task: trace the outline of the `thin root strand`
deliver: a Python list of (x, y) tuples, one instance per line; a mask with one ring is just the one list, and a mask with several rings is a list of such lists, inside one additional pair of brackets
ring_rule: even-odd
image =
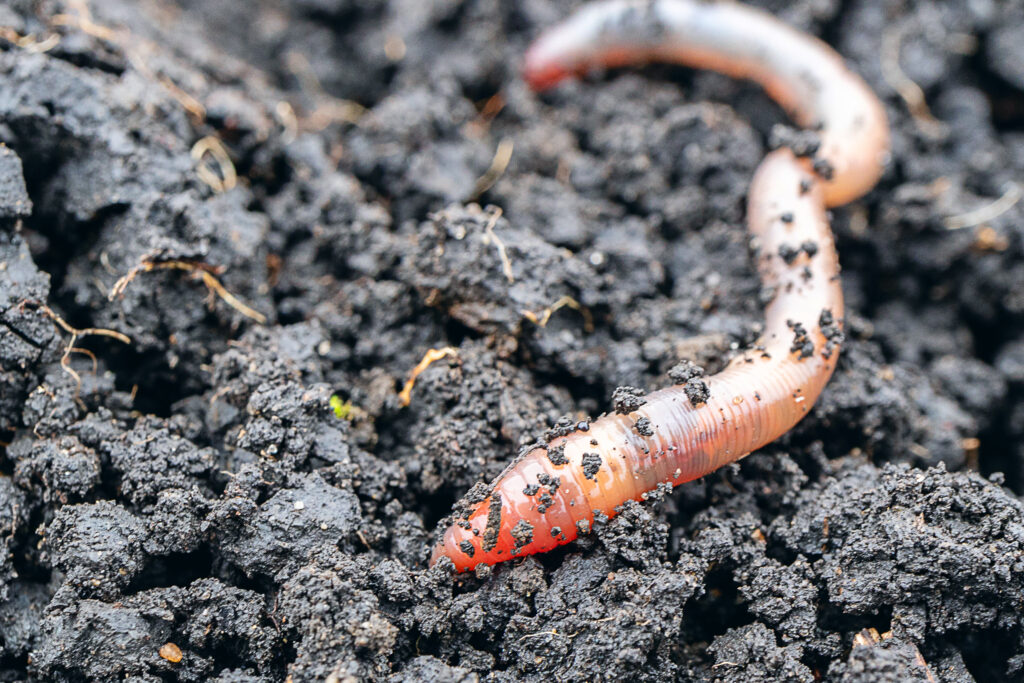
[(417, 377), (429, 367), (433, 362), (449, 356), (454, 357), (459, 356), (457, 351), (454, 347), (430, 348), (421, 360), (412, 371), (409, 378), (398, 396), (400, 404), (404, 407), (408, 407), (411, 402), (411, 392), (415, 384)]
[(156, 270), (181, 270), (201, 279), (211, 294), (215, 295), (241, 314), (261, 324), (266, 323), (266, 317), (261, 313), (243, 303), (226, 289), (213, 273), (216, 269), (211, 265), (181, 260), (159, 261), (144, 260), (140, 265), (135, 267), (117, 281), (112, 288), (108, 296), (108, 300), (113, 300), (122, 294), (128, 285), (142, 272), (150, 272)]

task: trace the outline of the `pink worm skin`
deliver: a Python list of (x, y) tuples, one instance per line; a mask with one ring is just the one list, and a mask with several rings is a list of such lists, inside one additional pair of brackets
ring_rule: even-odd
[(790, 28), (760, 10), (730, 3), (713, 4), (691, 0), (652, 0), (647, 2), (611, 1), (590, 4), (540, 38), (525, 56), (524, 79), (537, 90), (595, 66), (617, 66), (663, 60), (757, 81), (799, 124), (819, 130), (820, 143), (814, 159), (797, 158), (789, 148), (771, 151), (754, 174), (748, 198), (747, 221), (762, 283), (776, 293), (767, 308), (764, 334), (758, 345), (733, 359), (723, 371), (702, 380), (710, 396), (677, 385), (649, 394), (635, 412), (605, 415), (588, 426), (533, 449), (512, 463), (486, 490), (461, 500), (430, 561), (448, 556), (459, 572), (546, 550), (570, 542), (591, 528), (596, 513), (611, 517), (626, 500), (640, 500), (660, 483), (681, 484), (739, 459), (790, 430), (813, 406), (836, 366), (843, 308), (838, 259), (825, 209), (851, 201), (872, 188), (884, 170), (889, 148), (889, 133), (883, 106), (860, 78), (845, 67), (840, 56), (821, 41)]

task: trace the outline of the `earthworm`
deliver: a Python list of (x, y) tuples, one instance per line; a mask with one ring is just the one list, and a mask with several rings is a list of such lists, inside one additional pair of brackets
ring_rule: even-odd
[(839, 281), (839, 263), (825, 210), (857, 198), (872, 188), (885, 169), (890, 137), (883, 106), (860, 77), (845, 67), (840, 56), (821, 41), (790, 28), (763, 11), (732, 3), (715, 4), (697, 0), (608, 1), (590, 4), (540, 38), (525, 55), (524, 78), (537, 91), (595, 66), (622, 66), (662, 60), (755, 80), (801, 125), (816, 132), (816, 143), (771, 151), (754, 174), (748, 197), (747, 222), (759, 276), (770, 297), (762, 339), (713, 376), (703, 377), (699, 368), (682, 366), (672, 375), (675, 385), (641, 397), (639, 391), (621, 396), (614, 413), (549, 434), (552, 438), (520, 455), (490, 486), (477, 485), (457, 505), (430, 562), (448, 556), (459, 571), (551, 549), (589, 531), (597, 515), (612, 517), (626, 500), (639, 500), (662, 483), (675, 485), (692, 480), (739, 459), (787, 432), (809, 411), (834, 371), (842, 338), (843, 299)]

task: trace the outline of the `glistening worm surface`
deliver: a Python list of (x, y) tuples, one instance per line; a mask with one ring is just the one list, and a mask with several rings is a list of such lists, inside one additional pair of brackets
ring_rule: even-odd
[(799, 421), (813, 405), (836, 366), (843, 308), (838, 261), (825, 209), (851, 201), (874, 187), (883, 170), (890, 143), (884, 108), (862, 80), (825, 43), (782, 24), (766, 13), (736, 4), (682, 0), (614, 1), (591, 4), (540, 38), (527, 53), (523, 76), (534, 89), (544, 89), (588, 68), (668, 61), (757, 81), (801, 125), (818, 131), (819, 142), (812, 158), (798, 158), (790, 149), (773, 150), (756, 170), (749, 193), (747, 220), (762, 283), (776, 294), (766, 310), (765, 332), (759, 344), (736, 358), (720, 373), (648, 394), (627, 413), (609, 415), (532, 450), (513, 462), (486, 490), (470, 494), (456, 508), (453, 519), (433, 553), (432, 562), (446, 555), (460, 571), (550, 549), (570, 541), (590, 528), (596, 512), (613, 517), (618, 506), (666, 482), (676, 484), (696, 479), (778, 438)]

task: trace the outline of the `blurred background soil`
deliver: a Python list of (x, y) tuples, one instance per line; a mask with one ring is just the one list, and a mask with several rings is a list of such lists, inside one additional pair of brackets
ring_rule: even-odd
[[(738, 464), (624, 512), (578, 543), (474, 577), (424, 567), (436, 523), (471, 485), (491, 477), (562, 415), (599, 414), (619, 384), (655, 390), (680, 358), (717, 370), (757, 334), (762, 305), (743, 230), (746, 186), (783, 114), (753, 85), (666, 65), (594, 75), (536, 97), (517, 76), (527, 43), (579, 2), (475, 0), (9, 0), (0, 6), (0, 568), (0, 681), (220, 681), (986, 681), (1024, 678), (1024, 138), (1024, 4), (1019, 0), (762, 0), (756, 3), (834, 45), (885, 100), (894, 129), (893, 159), (880, 185), (862, 201), (833, 211), (849, 312), (840, 368), (811, 415), (787, 436)], [(419, 375), (406, 408), (398, 392), (428, 348), (454, 348)]]

